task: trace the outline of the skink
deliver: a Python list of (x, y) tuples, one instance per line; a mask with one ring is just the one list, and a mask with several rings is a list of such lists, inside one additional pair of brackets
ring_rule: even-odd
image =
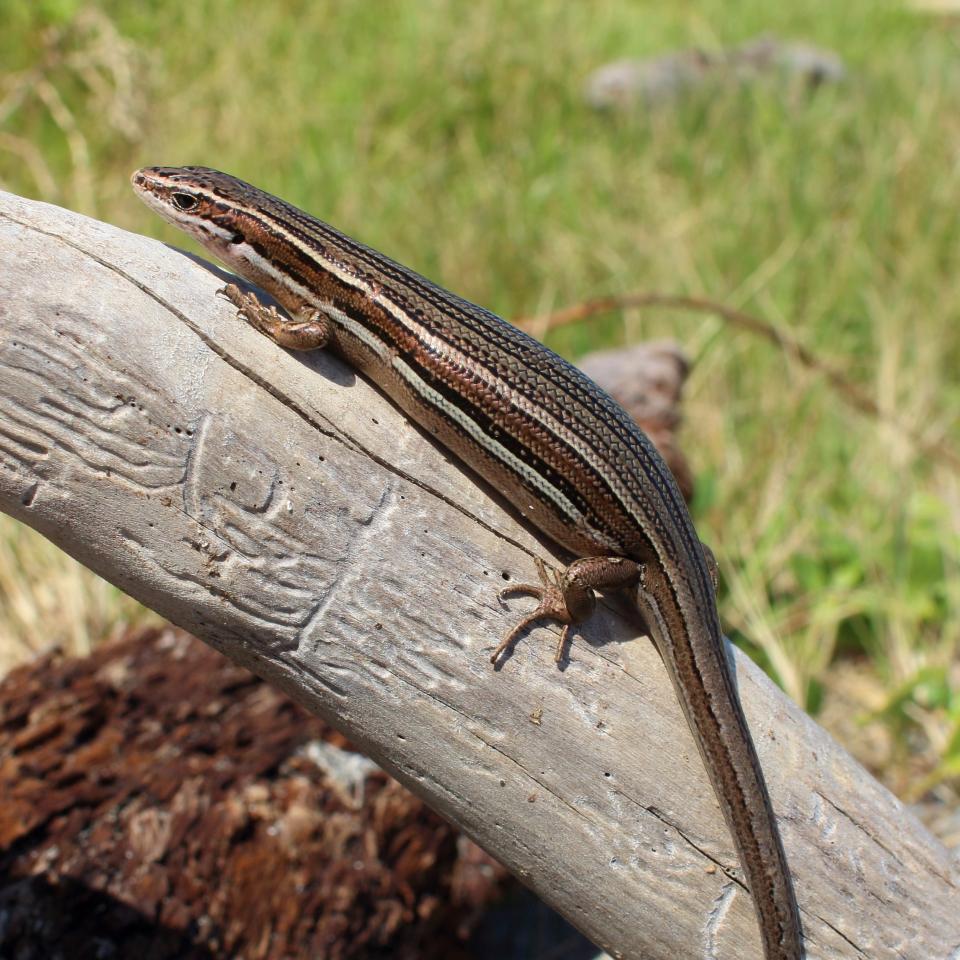
[(535, 596), (539, 605), (504, 638), (491, 658), (496, 661), (525, 627), (543, 618), (563, 623), (558, 659), (571, 627), (588, 619), (595, 606), (595, 590), (624, 590), (633, 599), (664, 661), (734, 839), (756, 909), (766, 960), (799, 960), (803, 956), (800, 924), (791, 878), (759, 762), (734, 687), (717, 613), (712, 557), (700, 541), (672, 475), (647, 437), (615, 402), (582, 373), (534, 339), (488, 311), (462, 299), (289, 204), (225, 173), (202, 167), (148, 168), (133, 173), (132, 186), (147, 205), (195, 238), (232, 269), (270, 293), (288, 312), (289, 318), (232, 284), (224, 291), (247, 321), (287, 349), (331, 348), (372, 381), (403, 410), (495, 488), (532, 524), (579, 559), (553, 579), (538, 561), (539, 584), (519, 584), (510, 590)]

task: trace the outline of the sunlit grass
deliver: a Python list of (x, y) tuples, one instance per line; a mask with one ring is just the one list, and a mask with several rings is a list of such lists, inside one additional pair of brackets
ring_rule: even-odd
[(81, 656), (128, 624), (156, 622), (159, 618), (77, 563), (38, 534), (15, 523), (8, 517), (0, 517), (0, 676), (16, 664), (55, 647)]
[[(954, 106), (960, 83), (957, 22), (908, 13), (892, 3), (813, 0), (774, 12), (767, 2), (568, 4), (413, 0), (409, 2), (242, 4), (218, 0), (195, 3), (99, 4), (109, 27), (76, 29), (66, 0), (44, 14), (32, 3), (0, 41), (10, 79), (35, 64), (51, 19), (65, 34), (44, 73), (75, 121), (72, 126), (32, 92), (1, 122), (21, 152), (0, 140), (0, 183), (182, 244), (184, 240), (137, 205), (126, 185), (130, 169), (145, 163), (206, 163), (251, 179), (507, 317), (534, 314), (601, 294), (644, 290), (704, 296), (767, 318), (844, 371), (889, 417), (928, 441), (960, 448), (960, 116)], [(684, 444), (698, 472), (697, 523), (724, 570), (722, 613), (729, 630), (799, 702), (816, 713), (831, 697), (831, 668), (856, 662), (870, 690), (892, 691), (880, 712), (871, 693), (859, 705), (890, 733), (889, 753), (868, 759), (903, 789), (901, 744), (921, 750), (924, 776), (956, 777), (960, 752), (960, 477), (926, 457), (890, 422), (855, 413), (819, 378), (769, 345), (712, 318), (663, 309), (613, 315), (552, 335), (551, 344), (572, 358), (592, 348), (668, 334), (681, 341), (695, 362), (685, 401)], [(601, 116), (584, 107), (579, 90), (588, 71), (613, 58), (738, 43), (767, 29), (834, 49), (847, 61), (848, 82), (812, 92), (781, 81), (715, 87), (668, 107), (621, 116)], [(131, 609), (34, 539), (5, 526), (0, 537), (4, 609), (0, 632), (8, 663), (56, 635), (83, 649)], [(77, 578), (64, 592), (90, 601), (54, 608), (43, 591), (59, 577)], [(89, 70), (100, 56), (101, 90), (92, 89)], [(31, 148), (43, 163), (24, 163)]]

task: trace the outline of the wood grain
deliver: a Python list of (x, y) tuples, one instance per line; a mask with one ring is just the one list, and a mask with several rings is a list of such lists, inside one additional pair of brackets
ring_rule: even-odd
[[(555, 630), (535, 630), (499, 672), (487, 656), (526, 600), (500, 605), (495, 592), (509, 579), (529, 579), (534, 555), (552, 556), (488, 494), (400, 416), (377, 392), (330, 356), (290, 356), (238, 321), (215, 291), (224, 284), (219, 271), (174, 249), (56, 208), (0, 193), (0, 508), (31, 525), (94, 570), (336, 724), (385, 768), (466, 831), (597, 942), (618, 956), (666, 960), (707, 957), (746, 960), (759, 957), (755, 918), (722, 817), (658, 656), (633, 623), (606, 607), (578, 639), (566, 670), (552, 664)], [(740, 654), (734, 654), (740, 692), (768, 781), (794, 877), (811, 958), (960, 958), (960, 892), (957, 865), (901, 805)]]

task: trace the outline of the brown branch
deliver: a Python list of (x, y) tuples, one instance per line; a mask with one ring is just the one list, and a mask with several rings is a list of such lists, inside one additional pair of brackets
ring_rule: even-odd
[(529, 331), (535, 326), (539, 334), (569, 325), (599, 314), (640, 307), (663, 307), (717, 315), (728, 323), (764, 338), (778, 347), (805, 367), (822, 375), (848, 405), (867, 416), (894, 425), (918, 450), (960, 473), (960, 454), (944, 444), (924, 438), (894, 415), (881, 409), (877, 403), (835, 366), (819, 357), (791, 335), (765, 320), (715, 301), (698, 297), (652, 293), (636, 293), (608, 296), (586, 301), (543, 315), (517, 318), (516, 325)]

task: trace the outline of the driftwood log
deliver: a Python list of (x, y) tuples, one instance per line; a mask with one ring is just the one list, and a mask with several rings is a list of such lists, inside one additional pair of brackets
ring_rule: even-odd
[[(605, 606), (577, 641), (565, 671), (551, 661), (557, 632), (542, 628), (524, 640), (499, 672), (487, 656), (525, 601), (498, 604), (497, 587), (530, 576), (534, 555), (553, 556), (484, 489), (418, 432), (378, 393), (332, 357), (288, 355), (236, 319), (232, 307), (214, 295), (224, 280), (219, 270), (158, 243), (58, 209), (0, 193), (0, 508), (40, 531), (91, 568), (335, 724), (376, 761), (464, 830), (599, 944), (619, 956), (663, 960), (708, 957), (749, 960), (760, 957), (755, 917), (722, 816), (657, 654), (622, 611)], [(960, 959), (960, 887), (956, 863), (904, 808), (744, 657), (735, 653), (739, 689), (772, 795), (796, 885), (809, 958)]]

